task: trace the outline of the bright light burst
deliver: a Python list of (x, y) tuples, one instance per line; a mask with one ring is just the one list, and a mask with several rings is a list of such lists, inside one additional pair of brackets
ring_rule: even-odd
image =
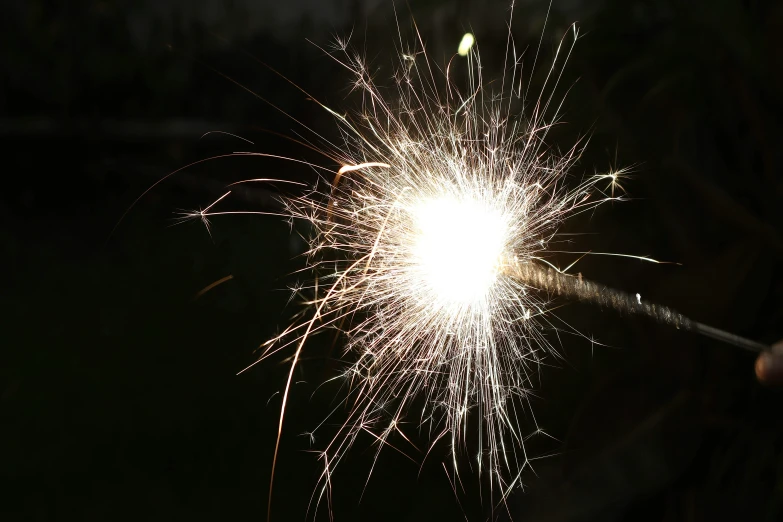
[(261, 360), (290, 346), (295, 352), (283, 398), (280, 431), (294, 368), (309, 337), (319, 330), (336, 327), (344, 333), (346, 358), (352, 362), (341, 376), (348, 388), (342, 406), (329, 415), (341, 416), (342, 424), (321, 453), (324, 466), (317, 502), (327, 496), (334, 471), (358, 437), (368, 434), (380, 450), (395, 436), (412, 444), (401, 425), (431, 434), (431, 444), (447, 439), (454, 473), (458, 473), (468, 434), (479, 442), (469, 450), (480, 472), (488, 472), (491, 486), (505, 498), (529, 462), (523, 445), (530, 428), (520, 418), (529, 409), (528, 398), (542, 357), (559, 355), (544, 333), (554, 328), (546, 295), (514, 277), (513, 265), (544, 261), (564, 219), (618, 197), (605, 191), (615, 188), (622, 172), (592, 176), (575, 185), (565, 178), (579, 157), (583, 142), (560, 154), (545, 142), (549, 131), (558, 121), (561, 100), (554, 102), (561, 71), (579, 35), (574, 25), (559, 43), (540, 96), (528, 107), (517, 54), (510, 37), (507, 52), (508, 70), (499, 86), (483, 83), (478, 51), (474, 48), (467, 55), (467, 91), (461, 92), (450, 79), (450, 63), (440, 84), (422, 46), (401, 53), (393, 97), (384, 96), (361, 57), (350, 52), (345, 41), (330, 56), (348, 69), (363, 100), (361, 113), (348, 117), (322, 106), (335, 116), (342, 132), (342, 144), (318, 144), (343, 165), (326, 190), (286, 199), (286, 214), (313, 226), (307, 264), (319, 275), (308, 304), (311, 315), (268, 342)]
[[(431, 446), (444, 439), (448, 444), (453, 475), (466, 468), (462, 461), (465, 453), (503, 499), (513, 487), (521, 485), (521, 473), (530, 463), (523, 444), (530, 432), (541, 432), (527, 402), (543, 357), (559, 357), (545, 333), (569, 328), (554, 324), (546, 293), (517, 278), (513, 267), (528, 263), (546, 263), (563, 219), (620, 197), (622, 170), (574, 181), (568, 178), (585, 144), (581, 141), (562, 153), (547, 143), (548, 132), (558, 122), (563, 96), (556, 93), (562, 71), (579, 33), (572, 25), (557, 46), (539, 96), (529, 97), (521, 75), (521, 59), (509, 35), (502, 82), (485, 84), (477, 47), (470, 47), (465, 59), (455, 57), (441, 74), (429, 60), (421, 43), (410, 49), (402, 43), (391, 96), (375, 83), (364, 60), (341, 41), (329, 55), (348, 70), (363, 101), (361, 112), (346, 117), (323, 105), (336, 118), (343, 139), (336, 145), (315, 134), (317, 148), (344, 166), (326, 184), (328, 188), (285, 199), (286, 216), (312, 225), (307, 262), (318, 278), (298, 291), (312, 293), (307, 303), (309, 314), (267, 343), (260, 361), (289, 348), (294, 354), (283, 395), (278, 444), (293, 373), (308, 339), (319, 330), (334, 328), (342, 331), (348, 368), (334, 380), (343, 380), (347, 391), (340, 405), (327, 418), (340, 418), (340, 426), (320, 453), (324, 467), (315, 502), (328, 498), (334, 470), (360, 436), (404, 452), (394, 440), (414, 446), (404, 431), (414, 429), (430, 435)], [(459, 89), (451, 79), (451, 70), (457, 66), (467, 74), (466, 89)], [(205, 220), (209, 213), (192, 214)]]

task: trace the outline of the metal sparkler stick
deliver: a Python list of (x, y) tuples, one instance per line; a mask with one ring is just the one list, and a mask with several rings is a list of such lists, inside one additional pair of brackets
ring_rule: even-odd
[(768, 350), (769, 346), (735, 334), (695, 321), (668, 307), (643, 301), (638, 294), (634, 296), (583, 278), (562, 273), (552, 268), (528, 262), (529, 263), (511, 263), (503, 269), (506, 273), (535, 288), (547, 291), (560, 296), (573, 298), (624, 313), (639, 314), (650, 318), (659, 323), (670, 325), (676, 328), (691, 331), (752, 352), (760, 352)]

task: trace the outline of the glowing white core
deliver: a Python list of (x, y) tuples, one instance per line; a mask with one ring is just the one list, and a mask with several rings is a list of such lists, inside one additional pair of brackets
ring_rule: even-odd
[(506, 241), (507, 224), (502, 214), (482, 201), (468, 199), (464, 200), (446, 197), (424, 201), (414, 209), (416, 235), (414, 253), (416, 267), (422, 278), (422, 284), (443, 304), (465, 305), (481, 300), (491, 288), (496, 279)]

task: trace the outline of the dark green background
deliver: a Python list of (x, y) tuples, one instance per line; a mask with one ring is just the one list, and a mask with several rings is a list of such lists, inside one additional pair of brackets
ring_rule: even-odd
[[(255, 60), (264, 61), (332, 107), (355, 109), (347, 74), (305, 39), (328, 46), (331, 34), (353, 33), (357, 48), (366, 50), (381, 82), (391, 75), (394, 30), (392, 5), (384, 2), (160, 2), (74, 1), (52, 4), (31, 0), (6, 3), (0, 17), (0, 142), (3, 146), (0, 212), (3, 275), (0, 292), (0, 512), (4, 520), (263, 520), (279, 403), (287, 367), (281, 356), (236, 377), (236, 373), (254, 360), (254, 350), (299, 310), (285, 291), (304, 245), (281, 219), (245, 216), (214, 219), (212, 239), (197, 222), (171, 227), (175, 211), (207, 205), (229, 181), (266, 175), (314, 182), (313, 171), (262, 158), (222, 159), (188, 169), (147, 193), (110, 235), (123, 212), (157, 179), (193, 161), (237, 150), (269, 152), (331, 164), (265, 129), (291, 136), (300, 130), (292, 121), (222, 76), (230, 77), (329, 138), (338, 137), (330, 118), (302, 94)], [(563, 86), (573, 86), (563, 110), (564, 127), (551, 134), (553, 144), (566, 150), (581, 133), (594, 136), (574, 175), (635, 164), (626, 187), (633, 200), (573, 219), (562, 230), (579, 233), (572, 248), (649, 255), (683, 264), (653, 265), (615, 258), (589, 257), (578, 268), (591, 278), (674, 307), (695, 319), (769, 343), (783, 337), (783, 45), (783, 7), (772, 2), (728, 0), (607, 0), (599, 2), (554, 1), (541, 57), (547, 63), (559, 32), (578, 20), (584, 34), (565, 73)], [(779, 520), (783, 517), (783, 395), (753, 381), (753, 355), (682, 332), (584, 305), (567, 304), (557, 314), (605, 347), (571, 336), (562, 340), (568, 364), (544, 369), (534, 405), (539, 424), (561, 442), (539, 437), (530, 443), (538, 475), (525, 475), (526, 489), (507, 501), (515, 520), (555, 521), (610, 520), (644, 521)], [(384, 451), (360, 503), (373, 453), (371, 441), (362, 441), (334, 478), (335, 520), (483, 520), (491, 515), (489, 495), (468, 472), (458, 505), (440, 463), (448, 448), (437, 446), (422, 468)], [(281, 448), (274, 500), (273, 520), (303, 520), (321, 466), (302, 433), (320, 423), (338, 389), (314, 387), (338, 371), (329, 335), (316, 338), (297, 375)], [(499, 76), (505, 42), (507, 3), (417, 1), (396, 7), (405, 28), (413, 14), (435, 62), (442, 64), (468, 28), (477, 35), (487, 78)], [(512, 29), (520, 49), (537, 44), (547, 2), (518, 2)], [(256, 209), (268, 204), (269, 192), (249, 192), (228, 204), (233, 209)], [(230, 273), (235, 278), (194, 301), (196, 291)], [(220, 135), (198, 138), (208, 130), (231, 131), (255, 142), (254, 146)]]

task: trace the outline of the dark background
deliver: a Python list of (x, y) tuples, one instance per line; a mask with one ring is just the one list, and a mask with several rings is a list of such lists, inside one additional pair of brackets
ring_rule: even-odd
[[(329, 105), (346, 111), (357, 107), (348, 90), (350, 77), (305, 39), (328, 46), (332, 35), (353, 33), (356, 47), (367, 51), (382, 81), (390, 76), (395, 28), (391, 4), (379, 0), (199, 1), (61, 1), (6, 1), (0, 16), (0, 142), (3, 148), (0, 213), (3, 272), (0, 302), (0, 507), (2, 520), (263, 520), (280, 398), (288, 366), (278, 357), (237, 376), (254, 358), (254, 350), (299, 311), (286, 290), (303, 244), (281, 219), (239, 215), (213, 220), (212, 239), (198, 222), (171, 226), (175, 211), (207, 205), (226, 183), (249, 177), (274, 176), (313, 182), (312, 170), (265, 158), (222, 159), (186, 169), (141, 198), (112, 234), (123, 212), (156, 180), (193, 161), (238, 150), (269, 152), (332, 164), (266, 130), (292, 136), (301, 131), (291, 120), (224, 77), (229, 77), (329, 138), (338, 136), (330, 116), (255, 59), (264, 61)], [(648, 255), (682, 265), (653, 265), (619, 258), (591, 257), (578, 266), (586, 276), (673, 307), (696, 319), (767, 343), (783, 337), (783, 44), (783, 8), (780, 3), (731, 0), (584, 1), (553, 2), (541, 57), (551, 59), (554, 42), (571, 21), (579, 21), (583, 32), (562, 83), (572, 87), (553, 143), (567, 149), (581, 132), (593, 135), (575, 175), (635, 164), (635, 174), (625, 185), (633, 199), (572, 220), (563, 230), (581, 233), (573, 248)], [(560, 442), (536, 436), (529, 445), (536, 471), (507, 502), (515, 520), (557, 521), (782, 520), (783, 516), (783, 394), (755, 383), (752, 354), (689, 334), (584, 305), (568, 304), (557, 314), (605, 347), (571, 336), (562, 342), (568, 363), (544, 370), (534, 405), (539, 424)], [(371, 441), (363, 441), (334, 478), (333, 505), (336, 520), (485, 520), (493, 504), (470, 475), (457, 503), (440, 462), (448, 448), (438, 446), (422, 468), (384, 451), (360, 501), (373, 454)], [(324, 418), (336, 389), (315, 387), (335, 372), (326, 338), (316, 339), (296, 377), (282, 442), (274, 495), (273, 520), (303, 520), (321, 466), (304, 435)], [(500, 75), (508, 13), (506, 1), (430, 1), (396, 6), (404, 28), (414, 16), (435, 64), (453, 53), (465, 29), (477, 35), (487, 78)], [(519, 49), (535, 44), (542, 32), (546, 1), (518, 1), (512, 27)], [(269, 203), (269, 191), (240, 193), (226, 208), (258, 209)], [(230, 273), (234, 278), (194, 301), (197, 291)], [(220, 134), (199, 137), (212, 129), (240, 134), (254, 146)]]

